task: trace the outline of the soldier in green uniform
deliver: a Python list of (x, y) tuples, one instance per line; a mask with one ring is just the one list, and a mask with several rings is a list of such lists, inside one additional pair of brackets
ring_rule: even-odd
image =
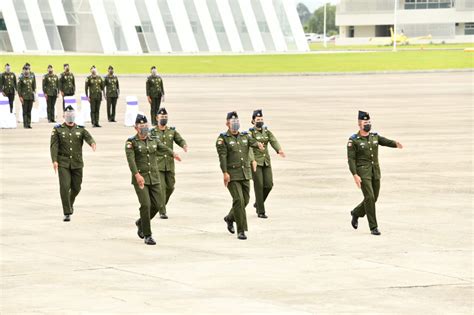
[(101, 77), (97, 75), (97, 71), (95, 66), (91, 66), (91, 75), (86, 78), (85, 83), (85, 93), (89, 100), (91, 108), (91, 120), (93, 127), (100, 127), (99, 122), (100, 107), (102, 99), (102, 95), (104, 88), (104, 81)]
[(223, 173), (224, 185), (228, 188), (233, 200), (232, 207), (229, 213), (224, 219), (227, 225), (228, 232), (235, 234), (233, 223), (235, 220), (237, 227), (238, 239), (244, 240), (247, 239), (245, 233), (248, 229), (245, 209), (249, 202), (250, 196), (250, 180), (252, 175), (251, 166), (255, 172), (257, 166), (253, 152), (252, 147), (257, 147), (263, 151), (264, 149), (263, 145), (250, 136), (247, 132), (239, 132), (240, 124), (237, 112), (228, 112), (226, 124), (228, 131), (220, 134), (217, 139), (216, 144), (217, 151), (220, 163), (220, 167)]
[(3, 96), (8, 97), (9, 101), (10, 109), (10, 113), (13, 113), (13, 106), (14, 102), (15, 94), (17, 90), (17, 81), (16, 76), (12, 71), (11, 73), (11, 68), (8, 62), (5, 66), (5, 70), (4, 72), (0, 74), (0, 93), (4, 94), (3, 95)]
[(162, 195), (160, 188), (160, 179), (157, 159), (159, 150), (165, 151), (179, 161), (181, 160), (179, 156), (172, 151), (169, 147), (163, 144), (158, 140), (150, 137), (148, 125), (146, 116), (138, 114), (136, 118), (135, 128), (138, 133), (134, 136), (128, 138), (125, 144), (125, 150), (128, 164), (132, 174), (132, 182), (140, 204), (140, 219), (135, 222), (138, 230), (136, 234), (148, 245), (155, 245), (156, 243), (152, 237), (150, 222), (158, 212), (164, 201), (161, 199)]
[(152, 126), (156, 126), (157, 124), (156, 117), (162, 101), (164, 102), (165, 94), (164, 90), (163, 81), (161, 77), (157, 74), (157, 70), (155, 66), (151, 66), (151, 75), (147, 78), (146, 85), (146, 93), (148, 101), (151, 107)]
[(64, 64), (64, 72), (60, 74), (59, 83), (59, 90), (60, 90), (63, 101), (63, 112), (65, 109), (65, 104), (64, 97), (67, 96), (74, 96), (75, 92), (75, 78), (73, 74), (70, 70), (70, 68), (69, 64)]
[(22, 105), (23, 117), (23, 122), (24, 128), (31, 129), (31, 113), (33, 105), (35, 98), (36, 86), (36, 82), (33, 76), (31, 76), (30, 69), (24, 65), (23, 70), (23, 74), (19, 78), (17, 88), (18, 86), (18, 93), (20, 101)]
[(62, 124), (57, 124), (52, 131), (50, 145), (50, 150), (54, 171), (59, 174), (60, 193), (64, 216), (63, 221), (68, 222), (74, 211), (74, 202), (81, 189), (84, 165), (82, 155), (82, 148), (84, 140), (91, 146), (94, 152), (96, 149), (96, 143), (88, 131), (83, 126), (75, 125), (75, 112), (72, 106), (68, 105), (65, 110), (64, 115), (65, 122)]
[(400, 143), (383, 137), (375, 132), (371, 132), (370, 114), (359, 110), (358, 117), (359, 132), (350, 137), (347, 144), (348, 162), (350, 171), (358, 188), (363, 191), (364, 199), (356, 208), (351, 211), (352, 218), (351, 223), (354, 229), (358, 229), (358, 218), (367, 215), (370, 230), (372, 235), (380, 235), (376, 218), (376, 203), (379, 194), (381, 174), (378, 159), (378, 150), (379, 146), (385, 146), (402, 149), (404, 147)]
[(271, 165), (271, 161), (268, 147), (269, 143), (273, 148), (281, 157), (285, 157), (285, 154), (273, 133), (264, 124), (263, 113), (261, 109), (253, 111), (252, 118), (252, 123), (254, 127), (249, 129), (250, 135), (265, 146), (265, 151), (261, 151), (255, 148), (253, 150), (254, 155), (257, 163), (257, 167), (256, 171), (252, 173), (252, 178), (253, 178), (256, 201), (254, 205), (257, 211), (258, 217), (265, 219), (269, 217), (266, 214), (264, 203), (273, 187), (273, 177)]
[[(162, 195), (163, 205), (159, 210), (161, 219), (168, 219), (166, 208), (166, 206), (175, 187), (175, 165), (173, 156), (169, 155), (167, 151), (159, 150), (158, 153), (158, 167), (159, 171)], [(174, 147), (174, 142), (183, 149), (187, 153), (188, 147), (185, 140), (176, 129), (175, 127), (168, 127), (168, 114), (166, 108), (162, 107), (158, 112), (157, 120), (158, 124), (157, 127), (152, 129), (151, 134), (152, 138), (157, 139), (172, 150)]]
[(116, 122), (115, 118), (116, 112), (116, 106), (118, 98), (120, 94), (119, 80), (115, 74), (114, 76), (114, 68), (110, 65), (108, 68), (108, 75), (105, 76), (104, 80), (105, 92), (104, 90), (107, 103), (107, 114), (109, 122)]
[(55, 107), (58, 93), (59, 89), (59, 79), (57, 75), (53, 71), (53, 66), (49, 64), (48, 69), (48, 73), (43, 76), (42, 87), (43, 92), (45, 96), (47, 104), (47, 114), (48, 122), (55, 122)]

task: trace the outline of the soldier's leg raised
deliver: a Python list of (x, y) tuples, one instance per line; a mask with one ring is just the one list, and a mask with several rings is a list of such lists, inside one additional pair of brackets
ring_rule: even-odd
[(151, 236), (150, 215), (151, 201), (149, 191), (149, 185), (145, 185), (142, 190), (138, 185), (134, 184), (134, 188), (136, 192), (140, 205), (139, 212), (140, 210), (140, 218), (137, 223), (140, 225), (142, 230), (145, 237)]
[(77, 196), (81, 190), (81, 187), (83, 175), (83, 168), (79, 168), (77, 169), (71, 169), (71, 182), (70, 199), (71, 213), (75, 212), (74, 211), (74, 203)]
[(243, 193), (242, 185), (242, 181), (231, 181), (227, 187), (233, 199), (232, 208), (227, 218), (230, 220), (235, 221), (237, 226), (237, 231), (238, 233), (246, 231), (246, 220), (244, 219), (245, 201)]
[(376, 198), (375, 200), (375, 195), (373, 187), (373, 179), (365, 178), (363, 179), (362, 180), (362, 191), (364, 195), (364, 200), (363, 202), (369, 225), (370, 230), (377, 228), (376, 211), (375, 204)]
[(261, 166), (257, 166), (257, 171), (252, 173), (252, 177), (254, 185), (254, 190), (256, 201), (256, 210), (257, 214), (263, 214), (265, 213), (264, 200), (264, 186), (263, 167)]
[(58, 169), (58, 173), (60, 189), (60, 194), (63, 210), (64, 215), (68, 215), (72, 214), (71, 207), (70, 199), (71, 181), (71, 171), (69, 168), (59, 167)]
[(150, 220), (152, 220), (160, 210), (164, 204), (164, 200), (162, 198), (162, 189), (160, 186), (163, 184), (159, 183), (161, 184), (151, 185), (149, 187), (149, 192), (151, 204), (150, 209)]
[(166, 174), (166, 195), (165, 204), (167, 204), (175, 188), (175, 172), (173, 171), (167, 171)]
[[(166, 201), (166, 172), (164, 171), (159, 171), (160, 183), (160, 199), (164, 201), (165, 199)], [(160, 215), (162, 215), (166, 214), (166, 202), (162, 202), (160, 205), (159, 210)]]

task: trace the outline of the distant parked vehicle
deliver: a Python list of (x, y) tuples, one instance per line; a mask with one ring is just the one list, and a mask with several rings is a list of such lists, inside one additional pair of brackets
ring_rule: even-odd
[(314, 33), (306, 33), (305, 36), (308, 42), (312, 43), (313, 42), (322, 42), (323, 40), (323, 35)]

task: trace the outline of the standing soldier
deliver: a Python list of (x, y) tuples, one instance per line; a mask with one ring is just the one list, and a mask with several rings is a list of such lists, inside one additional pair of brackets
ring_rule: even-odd
[(5, 66), (5, 72), (1, 73), (0, 76), (0, 93), (1, 93), (6, 97), (8, 97), (9, 101), (10, 109), (10, 113), (13, 113), (13, 106), (14, 102), (15, 94), (17, 90), (17, 81), (16, 76), (12, 71), (11, 73), (11, 68), (8, 62)]
[(354, 178), (357, 187), (363, 191), (364, 199), (351, 213), (352, 219), (351, 223), (354, 229), (358, 229), (358, 218), (367, 215), (370, 230), (372, 235), (380, 235), (378, 228), (376, 217), (376, 203), (379, 194), (381, 174), (378, 159), (378, 146), (385, 146), (402, 149), (404, 147), (398, 142), (385, 138), (374, 132), (370, 132), (371, 128), (371, 123), (369, 113), (361, 111), (359, 111), (358, 118), (359, 132), (350, 137), (347, 144), (348, 160), (349, 168)]
[(18, 93), (20, 101), (22, 105), (23, 117), (23, 122), (24, 128), (31, 129), (31, 113), (35, 97), (36, 87), (36, 82), (32, 75), (31, 77), (30, 69), (24, 65), (23, 70), (23, 74), (19, 77), (18, 84)]
[(233, 200), (232, 207), (228, 215), (223, 219), (227, 224), (228, 231), (233, 234), (235, 233), (233, 223), (235, 220), (237, 227), (238, 239), (244, 240), (247, 239), (244, 231), (248, 231), (245, 206), (249, 203), (250, 195), (251, 164), (254, 171), (256, 170), (256, 164), (251, 147), (257, 147), (261, 150), (264, 150), (263, 144), (259, 143), (246, 132), (239, 132), (240, 124), (237, 112), (228, 112), (226, 124), (228, 131), (220, 134), (217, 139), (216, 146), (224, 181), (224, 185), (228, 188)]
[(110, 65), (108, 68), (108, 75), (104, 79), (105, 91), (105, 95), (107, 103), (107, 114), (109, 122), (116, 122), (115, 117), (117, 100), (120, 94), (119, 80), (115, 74), (114, 76), (114, 68)]
[(176, 160), (181, 161), (180, 157), (171, 150), (156, 139), (151, 138), (149, 134), (149, 130), (146, 116), (138, 114), (136, 118), (135, 129), (137, 134), (131, 137), (126, 141), (125, 150), (127, 159), (132, 175), (132, 182), (140, 204), (140, 218), (135, 223), (138, 229), (137, 234), (148, 245), (155, 245), (156, 243), (152, 237), (151, 227), (150, 222), (159, 210), (163, 203), (162, 196), (160, 189), (160, 179), (157, 162), (158, 150), (163, 150), (174, 157)]
[(157, 70), (155, 66), (151, 66), (151, 75), (147, 78), (146, 85), (146, 93), (148, 101), (151, 107), (152, 126), (156, 126), (157, 124), (156, 118), (161, 102), (164, 102), (165, 94), (164, 90), (163, 81), (161, 77), (157, 74)]
[(277, 140), (271, 131), (264, 124), (263, 113), (261, 109), (254, 111), (252, 117), (252, 123), (254, 127), (250, 129), (250, 135), (265, 146), (265, 151), (261, 151), (255, 148), (253, 150), (254, 155), (257, 163), (257, 167), (256, 171), (252, 173), (252, 176), (254, 184), (254, 189), (256, 200), (254, 207), (256, 207), (258, 217), (265, 219), (269, 217), (266, 214), (264, 203), (273, 187), (273, 179), (270, 154), (269, 153), (268, 145), (269, 143), (279, 155), (284, 158), (285, 154)]
[(91, 75), (86, 78), (85, 85), (85, 93), (89, 100), (91, 107), (91, 120), (93, 127), (101, 127), (99, 124), (100, 104), (101, 106), (102, 95), (104, 88), (104, 83), (103, 78), (97, 75), (97, 71), (95, 66), (91, 66)]
[[(160, 150), (158, 152), (158, 167), (159, 171), (162, 195), (163, 205), (159, 210), (161, 219), (168, 219), (166, 210), (166, 206), (175, 187), (175, 165), (173, 156), (166, 151)], [(157, 139), (173, 151), (174, 143), (183, 148), (186, 153), (188, 148), (186, 142), (178, 132), (175, 127), (167, 127), (168, 119), (168, 114), (166, 108), (162, 107), (158, 112), (157, 120), (158, 124), (156, 128), (152, 129), (151, 134), (152, 138)]]
[(50, 150), (54, 171), (59, 174), (60, 193), (64, 216), (63, 221), (68, 222), (74, 211), (74, 202), (81, 189), (84, 162), (83, 164), (82, 151), (83, 142), (85, 141), (91, 146), (93, 151), (96, 151), (96, 144), (94, 140), (87, 130), (83, 126), (75, 125), (75, 112), (72, 106), (68, 105), (65, 110), (64, 115), (65, 122), (62, 124), (58, 124), (53, 128), (50, 143)]
[(47, 115), (49, 123), (55, 122), (55, 108), (59, 87), (59, 80), (57, 75), (53, 73), (53, 66), (49, 64), (48, 69), (48, 73), (43, 76), (42, 87), (43, 92), (45, 96), (47, 104)]
[(59, 83), (59, 89), (61, 93), (63, 104), (63, 112), (65, 109), (65, 104), (64, 97), (67, 96), (74, 96), (75, 92), (75, 80), (74, 76), (72, 72), (70, 72), (70, 68), (69, 64), (64, 64), (64, 72), (60, 74)]

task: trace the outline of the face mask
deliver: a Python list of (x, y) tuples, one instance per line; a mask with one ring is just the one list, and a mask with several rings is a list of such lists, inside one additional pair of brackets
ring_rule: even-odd
[(164, 118), (159, 120), (159, 124), (162, 126), (166, 126), (168, 121), (169, 120)]
[(236, 132), (238, 131), (240, 127), (240, 124), (239, 120), (235, 119), (231, 121), (230, 126), (231, 131)]
[(371, 124), (367, 124), (363, 126), (363, 130), (366, 132), (369, 132), (371, 129)]
[(74, 123), (75, 119), (75, 115), (73, 114), (67, 114), (66, 116), (65, 114), (65, 119), (66, 123)]
[(149, 132), (149, 131), (148, 127), (141, 127), (143, 128), (139, 128), (139, 132), (141, 137), (144, 138), (148, 136)]
[(95, 69), (93, 70), (92, 71), (92, 75), (96, 75), (97, 71)]
[(51, 69), (47, 71), (49, 72), (48, 73), (52, 74), (53, 72), (53, 70)]
[(260, 121), (255, 123), (256, 128), (260, 128), (259, 129), (263, 127), (264, 123), (263, 121)]
[(65, 72), (69, 72), (69, 67), (66, 67), (65, 70)]
[(153, 74), (151, 75), (156, 75), (157, 74), (157, 70), (155, 69), (153, 69), (151, 73)]
[(24, 76), (29, 76), (30, 75), (30, 71), (29, 70), (25, 70), (24, 74), (26, 75)]
[(114, 72), (112, 70), (108, 72), (110, 73), (108, 74), (113, 75)]
[(8, 67), (5, 67), (6, 72), (10, 72), (10, 66), (6, 66)]

